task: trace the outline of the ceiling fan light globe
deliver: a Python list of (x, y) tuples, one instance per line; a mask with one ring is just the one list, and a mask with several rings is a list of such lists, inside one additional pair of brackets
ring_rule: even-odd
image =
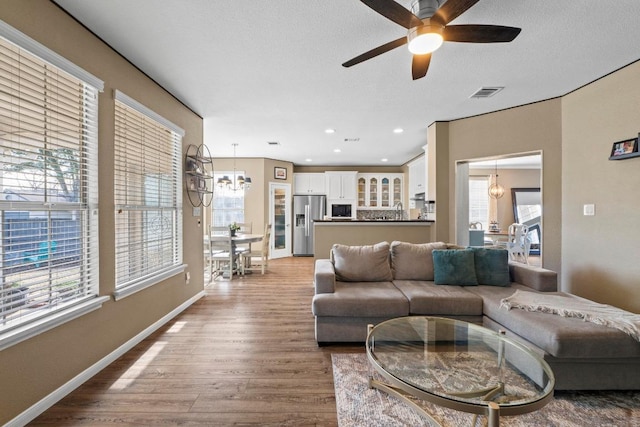
[(438, 49), (443, 43), (443, 39), (441, 35), (433, 33), (429, 33), (427, 34), (419, 35), (411, 40), (408, 46), (410, 53), (418, 55), (431, 53)]

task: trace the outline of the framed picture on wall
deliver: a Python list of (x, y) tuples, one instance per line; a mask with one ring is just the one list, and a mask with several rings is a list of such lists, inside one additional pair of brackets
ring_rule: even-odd
[(638, 138), (631, 139), (620, 141), (613, 143), (611, 152), (610, 157), (616, 157), (634, 153), (638, 151)]
[(282, 180), (286, 180), (287, 178), (287, 169), (282, 167), (274, 167), (274, 178), (277, 179)]

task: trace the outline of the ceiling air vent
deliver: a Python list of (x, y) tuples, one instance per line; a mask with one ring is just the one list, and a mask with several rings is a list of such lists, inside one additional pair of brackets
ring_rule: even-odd
[(360, 140), (360, 138), (344, 138), (344, 142), (359, 142)]
[(492, 96), (503, 89), (505, 88), (503, 87), (482, 87), (469, 97), (472, 98), (487, 98)]
[(267, 141), (267, 144), (271, 146), (276, 146), (280, 145), (279, 141)]

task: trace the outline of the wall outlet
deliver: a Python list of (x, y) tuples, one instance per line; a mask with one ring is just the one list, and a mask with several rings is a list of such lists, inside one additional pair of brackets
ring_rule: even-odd
[(583, 215), (586, 216), (594, 216), (595, 214), (595, 205), (593, 204), (585, 204), (583, 207)]
[(201, 207), (193, 207), (192, 216), (195, 217), (200, 217), (201, 215)]
[(186, 271), (188, 272), (185, 272), (185, 284), (187, 284), (187, 286), (190, 282), (190, 272)]

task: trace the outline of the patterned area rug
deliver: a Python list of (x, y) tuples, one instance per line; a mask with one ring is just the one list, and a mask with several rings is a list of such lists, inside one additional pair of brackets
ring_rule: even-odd
[[(338, 422), (339, 427), (378, 427), (429, 426), (433, 425), (403, 402), (380, 391), (368, 388), (368, 380), (370, 376), (381, 379), (370, 366), (364, 354), (332, 354)], [(556, 392), (554, 400), (538, 411), (518, 416), (501, 417), (500, 425), (507, 427), (554, 426), (563, 427), (607, 426), (624, 427), (640, 427), (640, 392)], [(439, 407), (425, 402), (420, 402), (434, 418), (446, 426), (471, 426), (473, 415)], [(478, 417), (477, 426), (485, 426), (487, 422), (485, 417)]]

